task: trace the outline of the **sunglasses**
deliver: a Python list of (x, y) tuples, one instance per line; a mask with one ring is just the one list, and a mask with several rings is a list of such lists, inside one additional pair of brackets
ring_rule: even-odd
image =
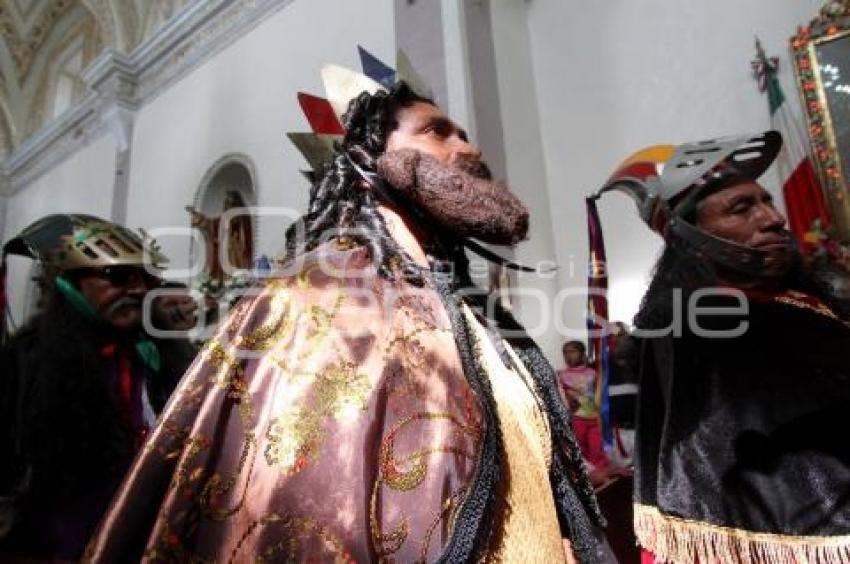
[(88, 276), (93, 276), (107, 280), (112, 285), (118, 287), (126, 286), (135, 281), (141, 281), (150, 286), (155, 286), (159, 285), (159, 279), (147, 272), (144, 268), (133, 265), (114, 265), (110, 266), (75, 269), (74, 274), (77, 279)]

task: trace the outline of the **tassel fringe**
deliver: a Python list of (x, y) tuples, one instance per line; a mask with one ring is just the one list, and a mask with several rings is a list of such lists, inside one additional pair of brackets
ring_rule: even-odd
[(850, 535), (834, 536), (796, 536), (755, 532), (718, 526), (696, 521), (664, 515), (656, 507), (634, 504), (634, 525), (639, 544), (654, 554), (657, 562), (680, 564), (839, 564), (850, 563)]

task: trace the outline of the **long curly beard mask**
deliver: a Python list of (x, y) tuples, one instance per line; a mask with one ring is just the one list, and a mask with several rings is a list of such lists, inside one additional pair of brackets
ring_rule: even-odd
[(387, 152), (379, 158), (377, 164), (378, 173), (422, 210), (441, 227), (460, 237), (471, 237), (487, 243), (502, 245), (514, 245), (525, 238), (528, 230), (529, 214), (524, 204), (514, 195), (504, 183), (492, 181), (486, 165), (476, 160), (461, 161), (454, 167), (447, 166), (429, 156), (412, 149)]

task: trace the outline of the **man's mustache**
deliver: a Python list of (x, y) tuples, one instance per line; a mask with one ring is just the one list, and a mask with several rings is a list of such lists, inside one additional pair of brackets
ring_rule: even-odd
[(104, 313), (104, 317), (109, 317), (120, 309), (127, 307), (141, 307), (142, 303), (139, 299), (127, 296), (125, 296), (120, 298), (108, 306)]
[(492, 172), (486, 163), (479, 159), (473, 159), (463, 158), (455, 162), (455, 167), (459, 170), (479, 179), (486, 180), (492, 180)]

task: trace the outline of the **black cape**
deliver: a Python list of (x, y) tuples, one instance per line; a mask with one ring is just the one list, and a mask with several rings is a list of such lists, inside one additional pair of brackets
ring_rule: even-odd
[[(635, 525), (640, 544), (663, 560), (679, 562), (793, 562), (834, 562), (850, 560), (850, 444), (844, 435), (850, 413), (850, 328), (829, 310), (805, 294), (793, 293), (750, 298), (748, 316), (708, 315), (698, 318), (702, 327), (711, 330), (731, 329), (743, 321), (749, 324), (744, 335), (726, 340), (697, 335), (684, 316), (682, 334), (636, 339), (640, 385), (635, 466)], [(716, 306), (731, 305), (722, 298)]]

